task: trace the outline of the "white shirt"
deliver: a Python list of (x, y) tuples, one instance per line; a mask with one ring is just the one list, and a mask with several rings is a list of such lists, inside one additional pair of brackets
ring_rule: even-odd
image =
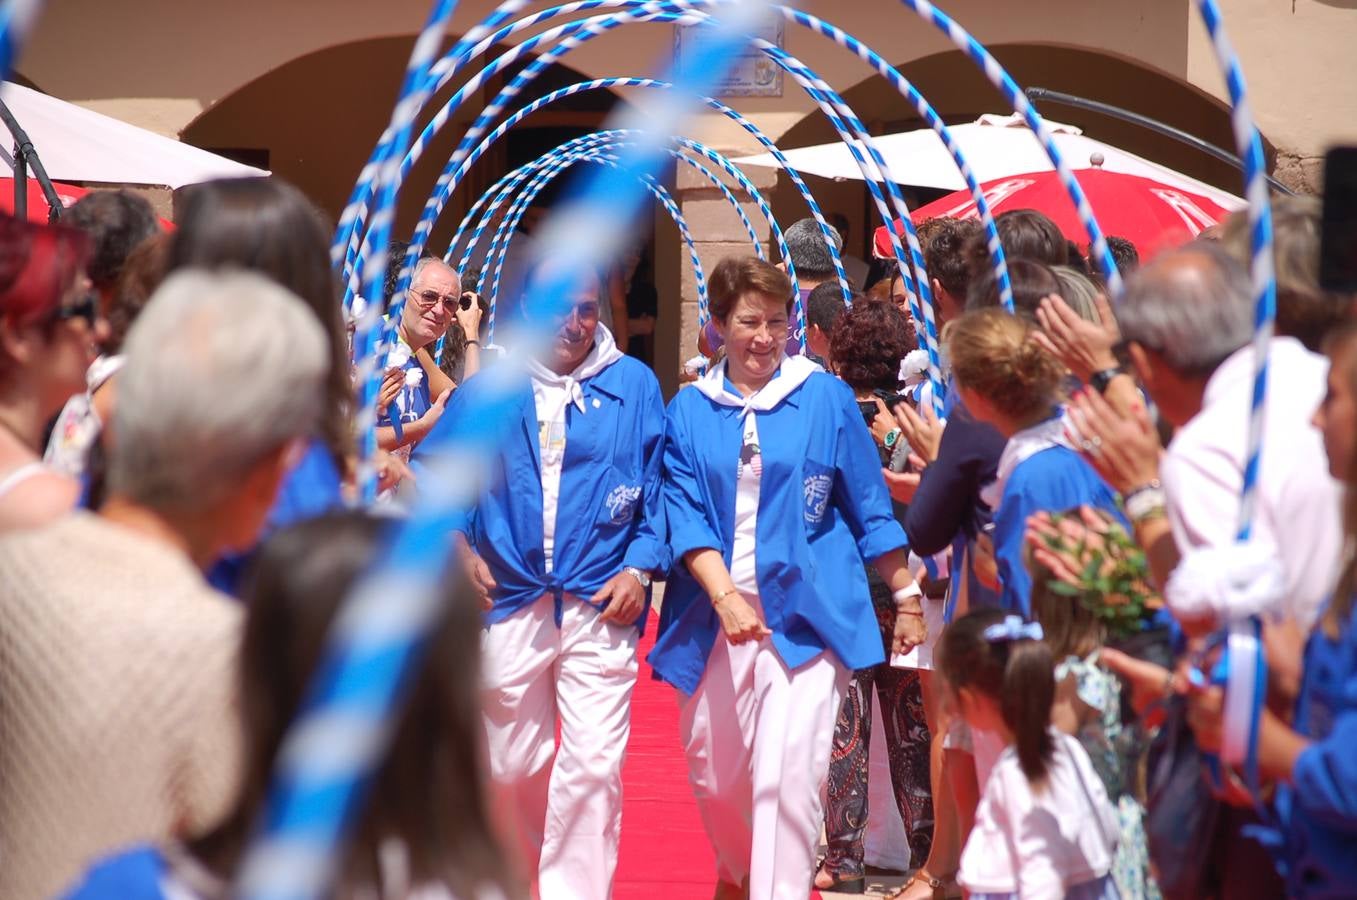
[(1119, 833), (1118, 816), (1083, 747), (1072, 737), (1051, 728), (1056, 748), (1045, 780), (1035, 792), (1021, 768), (1014, 747), (1004, 748), (990, 775), (976, 814), (975, 824), (962, 853), (958, 881), (972, 893), (1013, 893), (1025, 900), (1063, 900), (1069, 889), (1109, 874)]
[(570, 400), (567, 386), (533, 380), (533, 389), (538, 425), (538, 434), (541, 465), (541, 482), (543, 502), (543, 543), (546, 571), (551, 572), (553, 568), (554, 536), (556, 525), (560, 484), (566, 440), (566, 407)]
[[(1274, 548), (1285, 572), (1286, 591), (1280, 613), (1295, 620), (1308, 632), (1336, 581), (1342, 545), (1342, 487), (1330, 476), (1321, 434), (1309, 421), (1325, 394), (1328, 362), (1292, 338), (1275, 338), (1271, 345), (1262, 449), (1252, 543)], [(1176, 433), (1161, 461), (1161, 480), (1167, 496), (1170, 523), (1180, 554), (1199, 547), (1224, 545), (1235, 541), (1253, 382), (1253, 349), (1247, 346), (1228, 357), (1208, 380), (1202, 410)]]
[(756, 538), (757, 520), (763, 464), (758, 440), (757, 417), (751, 413), (746, 418), (738, 467), (732, 557), (730, 572), (734, 586), (744, 594), (758, 595), (756, 564)]

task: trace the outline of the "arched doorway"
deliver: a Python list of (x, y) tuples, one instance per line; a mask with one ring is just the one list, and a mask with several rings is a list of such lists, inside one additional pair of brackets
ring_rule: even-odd
[[(386, 124), (404, 72), (410, 48), (409, 35), (342, 44), (299, 57), (249, 82), (213, 105), (182, 131), (182, 141), (270, 170), (300, 187), (331, 219), (339, 215), (366, 160)], [(591, 91), (567, 98), (540, 111), (509, 132), (473, 170), (453, 198), (432, 235), (429, 247), (442, 251), (469, 203), (510, 166), (525, 162), (562, 141), (597, 130), (619, 99), (608, 91)], [(408, 237), (438, 176), (466, 128), (516, 68), (485, 84), (443, 129), (411, 172), (400, 197), (395, 236)], [(586, 78), (559, 64), (550, 68), (516, 101), (515, 109), (550, 91)], [(438, 95), (439, 106), (456, 88), (451, 85)], [(479, 65), (499, 55), (492, 50)]]

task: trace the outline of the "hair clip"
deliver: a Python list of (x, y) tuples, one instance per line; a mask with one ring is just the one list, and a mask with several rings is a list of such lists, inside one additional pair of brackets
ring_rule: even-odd
[(1037, 622), (1025, 622), (1020, 616), (1009, 615), (1000, 623), (988, 627), (983, 631), (983, 636), (986, 641), (992, 643), (1008, 642), (1028, 639), (1039, 641), (1045, 637), (1041, 624)]

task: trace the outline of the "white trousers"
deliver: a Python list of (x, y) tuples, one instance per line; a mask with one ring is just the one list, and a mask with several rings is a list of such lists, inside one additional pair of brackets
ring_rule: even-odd
[[(560, 628), (555, 624), (553, 599), (548, 596), (483, 630), (484, 719), (496, 812), (503, 830), (512, 836), (528, 872), (536, 874), (539, 896), (553, 900), (605, 900), (610, 897), (617, 861), (622, 809), (622, 769), (629, 735), (631, 698), (637, 676), (637, 629), (601, 621), (597, 610), (567, 595)], [(555, 742), (558, 719), (560, 728), (559, 751)]]
[(748, 879), (750, 900), (805, 900), (811, 890), (823, 817), (822, 803), (835, 721), (850, 672), (828, 651), (794, 671), (788, 670), (768, 640), (734, 646), (719, 634), (696, 693), (682, 700), (680, 727), (689, 766), (689, 776), (706, 830), (716, 852), (719, 881), (738, 886)]

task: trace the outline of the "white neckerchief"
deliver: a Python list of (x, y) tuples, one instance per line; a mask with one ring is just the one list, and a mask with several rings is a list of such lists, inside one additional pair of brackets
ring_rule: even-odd
[(998, 464), (996, 479), (980, 491), (980, 499), (993, 511), (997, 511), (1008, 479), (1019, 464), (1038, 453), (1054, 446), (1072, 447), (1066, 434), (1063, 410), (1056, 415), (1034, 426), (1021, 430), (1013, 435), (1006, 444)]
[(623, 354), (617, 346), (614, 338), (606, 327), (600, 324), (595, 331), (594, 347), (579, 366), (567, 375), (557, 374), (535, 360), (530, 360), (526, 366), (533, 381), (535, 397), (540, 398), (543, 392), (538, 389), (540, 384), (564, 389), (559, 395), (559, 405), (549, 411), (550, 415), (542, 415), (544, 421), (554, 421), (569, 403), (573, 403), (582, 414), (586, 411), (581, 383), (595, 376), (622, 358)]
[(777, 373), (765, 386), (748, 397), (743, 397), (726, 388), (727, 361), (723, 360), (694, 384), (695, 388), (705, 396), (720, 405), (740, 408), (742, 421), (753, 413), (770, 411), (815, 373), (823, 371), (821, 367), (806, 357), (799, 356), (783, 357)]

